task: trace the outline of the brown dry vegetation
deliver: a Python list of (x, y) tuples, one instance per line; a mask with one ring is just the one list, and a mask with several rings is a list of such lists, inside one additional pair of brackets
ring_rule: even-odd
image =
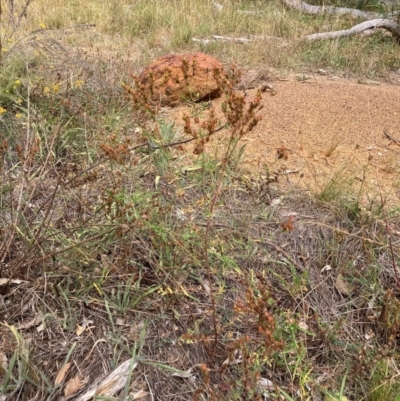
[[(322, 67), (329, 76), (340, 75), (340, 95), (375, 94), (385, 113), (343, 114), (343, 127), (369, 127), (364, 118), (376, 119), (379, 146), (395, 149), (398, 127), (397, 91), (387, 84), (365, 86), (343, 79), (349, 75), (364, 82), (378, 78), (393, 82), (398, 79), (399, 47), (385, 34), (314, 44), (299, 43), (294, 38), (320, 30), (323, 24), (330, 30), (346, 24), (346, 19), (299, 15), (276, 2), (223, 0), (224, 12), (217, 14), (210, 1), (170, 0), (164, 8), (155, 1), (75, 2), (34, 0), (30, 2), (2, 2), (2, 67), (0, 78), (0, 400), (29, 400), (90, 399), (82, 396), (98, 381), (120, 367), (120, 388), (111, 380), (96, 393), (98, 399), (188, 400), (346, 400), (396, 400), (399, 394), (400, 295), (397, 275), (399, 223), (396, 196), (389, 203), (384, 190), (371, 191), (370, 169), (383, 188), (395, 188), (399, 154), (392, 149), (387, 164), (360, 154), (360, 169), (337, 169), (347, 138), (337, 138), (331, 122), (326, 127), (327, 137), (304, 115), (320, 105), (306, 97), (324, 92), (333, 109), (339, 100), (329, 100), (337, 86), (314, 74)], [(229, 68), (232, 61), (246, 69), (266, 70), (277, 95), (232, 89), (237, 84), (234, 73), (225, 81), (222, 101), (188, 105), (173, 112), (148, 106), (146, 95), (137, 91), (132, 75), (156, 55), (201, 49), (219, 58)], [(191, 37), (206, 37), (217, 33), (228, 35), (265, 34), (286, 39), (244, 46), (232, 43), (197, 44)], [(299, 168), (297, 162), (317, 173), (303, 175), (303, 183), (293, 178), (286, 170)], [(294, 116), (284, 124), (279, 101), (285, 99), (285, 112)], [(291, 72), (301, 78), (289, 81), (276, 80)], [(299, 83), (308, 76), (317, 84)], [(389, 134), (382, 146), (382, 128)], [(305, 141), (295, 137), (301, 127)], [(334, 117), (327, 109), (323, 121)], [(297, 132), (284, 131), (292, 123)], [(186, 114), (186, 124), (175, 116)], [(190, 140), (177, 146), (164, 145)]]

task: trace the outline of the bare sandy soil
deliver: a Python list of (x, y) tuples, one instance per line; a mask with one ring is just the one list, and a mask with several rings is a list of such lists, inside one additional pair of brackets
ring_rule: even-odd
[[(306, 77), (299, 75), (284, 79), (274, 79), (270, 81), (277, 94), (273, 96), (269, 93), (263, 93), (264, 108), (261, 110), (263, 119), (246, 139), (246, 163), (253, 171), (264, 170), (266, 165), (270, 170), (285, 178), (279, 181), (294, 185), (299, 185), (313, 190), (322, 191), (326, 185), (334, 180), (344, 187), (351, 183), (353, 194), (357, 195), (361, 187), (366, 203), (379, 196), (379, 187), (391, 205), (400, 204), (400, 85), (373, 81), (361, 81), (318, 75)], [(182, 106), (167, 113), (175, 122), (185, 113), (190, 111), (187, 106)], [(283, 158), (278, 159), (277, 152), (283, 148), (287, 149)], [(249, 99), (255, 94), (255, 89), (246, 91)], [(222, 99), (216, 99), (214, 103), (218, 111)]]

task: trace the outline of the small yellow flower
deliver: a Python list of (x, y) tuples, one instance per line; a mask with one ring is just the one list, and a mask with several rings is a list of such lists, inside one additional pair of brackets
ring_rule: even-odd
[(12, 43), (13, 40), (10, 38), (8, 38), (7, 41), (8, 43)]
[(46, 29), (46, 26), (42, 21), (39, 25), (41, 29)]
[(4, 48), (0, 49), (3, 51), (1, 52), (8, 52), (8, 49)]
[(0, 106), (0, 115), (4, 114), (5, 112), (6, 114), (6, 109), (4, 109), (4, 108)]
[(16, 101), (16, 102), (19, 106), (22, 102), (22, 99), (20, 98), (19, 97)]
[(76, 88), (80, 88), (84, 85), (85, 81), (81, 80), (76, 80), (75, 82), (75, 86)]
[(159, 294), (163, 296), (168, 295), (174, 294), (174, 291), (170, 288), (168, 287), (164, 289), (162, 288), (161, 287), (158, 291)]
[(47, 95), (50, 93), (50, 89), (47, 85), (45, 88), (44, 86), (43, 92), (46, 96)]
[(52, 89), (54, 93), (58, 93), (59, 91), (59, 85), (57, 84), (53, 84), (52, 87)]
[(20, 85), (21, 83), (20, 79), (17, 79), (14, 84), (16, 85)]
[(16, 113), (15, 116), (18, 120), (19, 119), (22, 117), (22, 114), (20, 113)]

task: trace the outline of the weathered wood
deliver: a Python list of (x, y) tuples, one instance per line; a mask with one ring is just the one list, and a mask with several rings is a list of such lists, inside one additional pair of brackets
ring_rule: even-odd
[[(351, 15), (357, 18), (364, 20), (369, 20), (373, 19), (382, 18), (383, 14), (372, 12), (368, 12), (356, 9), (340, 7), (330, 6), (321, 6), (311, 5), (301, 0), (282, 0), (284, 4), (290, 8), (307, 13), (307, 14), (314, 15), (328, 14), (333, 15)], [(387, 15), (385, 14), (386, 18), (396, 15), (395, 14)]]
[(313, 15), (329, 14), (332, 15), (350, 15), (365, 21), (348, 29), (344, 30), (313, 34), (302, 38), (307, 41), (312, 41), (332, 39), (343, 37), (350, 37), (372, 29), (381, 28), (389, 31), (398, 42), (400, 42), (400, 25), (394, 20), (388, 18), (398, 16), (398, 12), (391, 13), (390, 15), (386, 15), (386, 18), (381, 18), (382, 14), (364, 11), (356, 9), (330, 6), (317, 6), (311, 5), (301, 0), (282, 0), (285, 5), (293, 9)]
[(361, 33), (367, 30), (381, 28), (385, 29), (391, 32), (394, 37), (399, 41), (400, 39), (400, 25), (395, 22), (395, 21), (387, 19), (372, 19), (374, 20), (365, 21), (350, 28), (345, 30), (335, 31), (322, 33), (318, 33), (306, 36), (303, 40), (312, 41), (331, 39), (334, 39), (342, 37), (348, 37), (356, 35)]

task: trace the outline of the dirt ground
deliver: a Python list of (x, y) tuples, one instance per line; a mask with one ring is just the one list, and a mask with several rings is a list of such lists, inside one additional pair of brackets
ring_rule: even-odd
[[(322, 191), (327, 184), (333, 180), (344, 187), (351, 183), (353, 194), (364, 193), (364, 199), (366, 203), (379, 196), (380, 187), (388, 202), (393, 206), (399, 205), (400, 189), (400, 85), (386, 82), (352, 80), (333, 76), (297, 74), (286, 78), (274, 78), (269, 80), (275, 91), (275, 96), (267, 92), (263, 94), (264, 107), (261, 112), (263, 119), (246, 139), (246, 163), (252, 170), (262, 171), (267, 165), (271, 171), (283, 176), (283, 182), (308, 188), (314, 191)], [(167, 113), (173, 120), (178, 121), (184, 113), (190, 112), (187, 106), (182, 106)], [(277, 158), (278, 149), (287, 149), (284, 153), (287, 158)], [(254, 94), (255, 89), (245, 91), (250, 100)], [(222, 100), (218, 99), (214, 101), (217, 111)]]

